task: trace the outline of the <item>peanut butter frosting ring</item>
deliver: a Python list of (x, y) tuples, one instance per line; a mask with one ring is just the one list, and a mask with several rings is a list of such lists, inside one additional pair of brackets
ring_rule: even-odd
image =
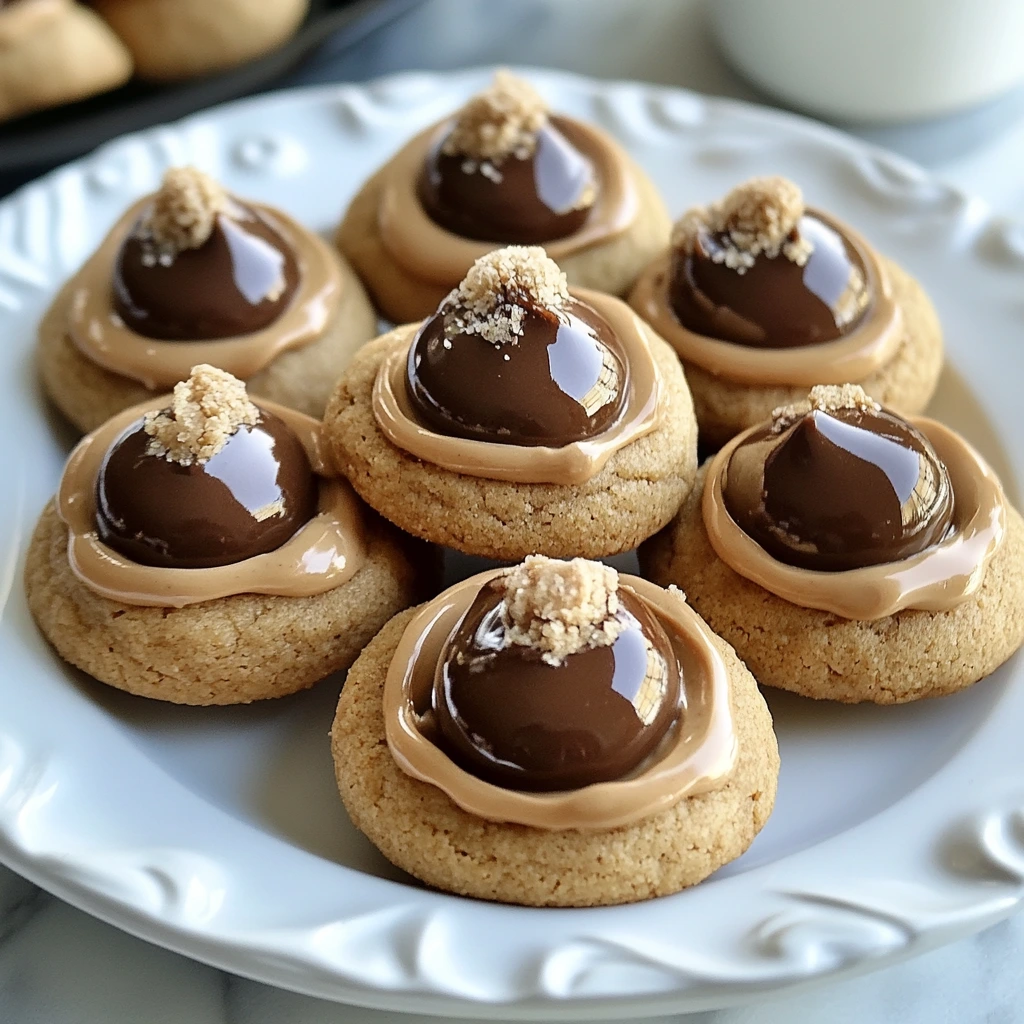
[(863, 261), (873, 301), (859, 324), (843, 338), (819, 344), (780, 349), (751, 347), (692, 332), (681, 324), (670, 305), (668, 294), (671, 266), (671, 251), (665, 253), (641, 274), (629, 303), (685, 360), (730, 381), (758, 386), (787, 385), (797, 387), (862, 381), (892, 359), (903, 336), (903, 313), (894, 298), (890, 277), (875, 251), (858, 232), (819, 210), (807, 210), (846, 238)]
[(725, 506), (723, 494), (731, 453), (763, 425), (751, 428), (733, 439), (715, 456), (707, 472), (702, 499), (702, 514), (709, 540), (717, 555), (734, 571), (793, 605), (826, 611), (852, 620), (874, 620), (908, 609), (937, 612), (950, 610), (968, 599), (982, 585), (987, 565), (1004, 537), (1006, 526), (1005, 498), (998, 478), (977, 452), (962, 437), (936, 421), (921, 417), (906, 417), (929, 440), (948, 470), (954, 496), (953, 533), (944, 540), (904, 560), (843, 571), (824, 572), (790, 566), (772, 557), (737, 525)]
[(347, 482), (335, 476), (336, 472), (322, 438), (320, 421), (266, 400), (256, 399), (258, 406), (279, 417), (296, 433), (319, 480), (318, 514), (276, 550), (231, 564), (209, 568), (171, 568), (142, 565), (124, 557), (100, 541), (95, 528), (97, 474), (106, 452), (122, 432), (147, 412), (166, 408), (171, 397), (165, 394), (120, 413), (80, 441), (70, 456), (62, 476), (57, 499), (58, 513), (68, 528), (68, 558), (71, 569), (86, 586), (103, 597), (126, 604), (175, 608), (243, 593), (298, 597), (324, 593), (351, 580), (365, 560), (367, 539), (360, 504)]
[[(500, 239), (488, 243), (463, 238), (436, 224), (424, 210), (416, 192), (418, 176), (431, 149), (450, 128), (450, 120), (430, 127), (413, 138), (382, 170), (383, 180), (377, 215), (382, 244), (393, 259), (411, 275), (423, 281), (449, 286), (461, 280), (476, 260), (504, 242)], [(632, 225), (639, 211), (639, 198), (628, 168), (628, 159), (618, 143), (597, 127), (564, 117), (551, 117), (551, 123), (594, 164), (599, 194), (583, 227), (564, 238), (543, 243), (548, 255), (556, 261), (622, 234)]]
[(420, 324), (399, 327), (393, 349), (383, 359), (374, 382), (372, 402), (377, 425), (392, 444), (422, 460), (460, 474), (510, 482), (579, 485), (596, 476), (615, 452), (657, 428), (663, 413), (663, 380), (649, 348), (649, 329), (624, 303), (604, 294), (585, 289), (570, 289), (571, 295), (596, 309), (616, 333), (626, 357), (627, 375), (625, 383), (627, 398), (620, 416), (607, 430), (589, 439), (559, 447), (521, 446), (454, 437), (436, 433), (419, 423), (407, 395), (405, 382), (407, 353)]
[(737, 747), (726, 667), (713, 642), (711, 632), (678, 592), (667, 591), (639, 578), (621, 574), (619, 582), (649, 606), (665, 627), (682, 670), (683, 692), (679, 717), (655, 752), (622, 780), (592, 784), (569, 792), (529, 793), (497, 787), (462, 770), (430, 739), (430, 694), (437, 666), (446, 645), (482, 586), (504, 570), (491, 570), (460, 582), (421, 608), (403, 634), (388, 671), (383, 695), (386, 739), (395, 763), (409, 776), (440, 788), (458, 807), (481, 818), (549, 830), (616, 828), (662, 812), (685, 798), (719, 788), (736, 763)]
[(71, 7), (70, 0), (20, 0), (20, 2), (0, 8), (0, 46), (10, 45), (17, 42), (23, 36)]
[(253, 203), (247, 205), (260, 213), (294, 250), (299, 270), (299, 283), (291, 303), (271, 325), (248, 334), (214, 340), (164, 341), (148, 338), (127, 328), (112, 306), (112, 272), (118, 249), (151, 198), (147, 197), (136, 203), (122, 216), (74, 279), (68, 316), (68, 334), (75, 346), (89, 359), (108, 370), (141, 382), (152, 390), (170, 386), (187, 378), (193, 364), (211, 363), (244, 380), (250, 378), (284, 352), (304, 345), (318, 338), (333, 317), (341, 298), (342, 278), (333, 252), (320, 238), (277, 209)]

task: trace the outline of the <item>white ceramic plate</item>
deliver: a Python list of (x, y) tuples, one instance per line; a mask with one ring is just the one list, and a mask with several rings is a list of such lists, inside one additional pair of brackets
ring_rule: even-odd
[[(185, 709), (127, 697), (68, 670), (40, 639), (27, 613), (20, 580), (23, 553), (35, 516), (55, 487), (71, 436), (45, 412), (32, 366), (33, 326), (50, 297), (131, 199), (154, 187), (168, 163), (196, 162), (242, 194), (275, 203), (319, 229), (329, 230), (359, 182), (414, 131), (453, 108), (490, 75), (476, 71), (447, 76), (407, 75), (370, 84), (272, 96), (230, 106), (121, 141), (36, 183), (0, 206), (0, 860), (77, 905), (144, 937), (230, 970), (316, 995), (373, 1006), (455, 1015), (592, 1019), (718, 1006), (905, 956), (993, 922), (1024, 898), (1024, 668), (1019, 657), (968, 693), (915, 706), (848, 708), (771, 695), (784, 759), (776, 813), (746, 856), (691, 892), (630, 907), (574, 911), (510, 908), (428, 892), (389, 867), (349, 823), (335, 792), (326, 735), (339, 684), (328, 682), (306, 695), (244, 709)], [(952, 368), (944, 378), (934, 412), (967, 433), (1003, 474), (1012, 495), (1024, 470), (1021, 412), (1024, 230), (994, 220), (983, 206), (893, 157), (800, 119), (663, 88), (593, 81), (540, 71), (529, 74), (558, 110), (600, 122), (625, 141), (662, 188), (673, 211), (710, 199), (752, 173), (780, 172), (801, 181), (810, 200), (846, 218), (923, 280), (944, 317)]]

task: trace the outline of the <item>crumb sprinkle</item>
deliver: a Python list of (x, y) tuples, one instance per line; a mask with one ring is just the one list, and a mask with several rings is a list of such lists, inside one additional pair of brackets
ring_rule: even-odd
[(619, 615), (618, 574), (612, 567), (581, 558), (565, 561), (532, 554), (521, 564), (507, 571), (500, 581), (504, 586), (503, 608), (506, 628), (505, 646), (524, 646), (542, 652), (542, 660), (557, 667), (570, 655), (588, 649), (612, 645), (624, 629), (624, 623)]
[(772, 433), (780, 433), (809, 413), (815, 411), (830, 413), (845, 409), (878, 412), (882, 407), (867, 395), (860, 385), (847, 383), (843, 385), (817, 385), (812, 388), (806, 400), (789, 405), (776, 408), (772, 413)]
[(446, 334), (476, 334), (497, 347), (515, 343), (523, 333), (526, 314), (529, 308), (538, 308), (557, 313), (564, 309), (570, 297), (565, 274), (541, 247), (510, 246), (490, 252), (476, 261), (460, 285), (447, 296), (439, 310), (445, 317)]
[(774, 176), (751, 179), (737, 186), (719, 201), (705, 207), (694, 207), (686, 211), (673, 227), (672, 246), (684, 251), (694, 251), (702, 236), (715, 235), (727, 240), (727, 244), (715, 247), (709, 255), (713, 262), (720, 263), (741, 274), (751, 267), (759, 254), (774, 258), (781, 254), (798, 266), (805, 266), (813, 250), (811, 242), (797, 233), (798, 223), (805, 211), (802, 193), (797, 185), (785, 178)]
[(259, 420), (259, 410), (248, 397), (244, 383), (226, 372), (207, 364), (200, 364), (192, 368), (189, 378), (175, 385), (170, 408), (147, 413), (144, 420), (144, 430), (151, 438), (146, 453), (186, 466), (207, 461), (223, 449), (232, 435), (243, 425), (255, 426)]
[(151, 208), (143, 226), (149, 237), (165, 255), (201, 247), (212, 233), (218, 215), (228, 207), (228, 194), (215, 179), (194, 167), (184, 166), (171, 168), (165, 173), (160, 187), (153, 197)]
[(531, 85), (505, 69), (499, 69), (490, 85), (467, 102), (456, 115), (454, 126), (442, 145), (444, 155), (459, 155), (467, 158), (464, 170), (482, 161), (493, 171), (504, 159), (513, 156), (524, 159), (534, 153), (538, 132), (547, 121), (549, 111), (546, 103)]

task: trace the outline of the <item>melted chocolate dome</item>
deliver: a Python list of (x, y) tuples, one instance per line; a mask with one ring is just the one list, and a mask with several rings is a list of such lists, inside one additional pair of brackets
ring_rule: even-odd
[(522, 158), (512, 154), (497, 164), (481, 163), (461, 155), (443, 153), (444, 138), (434, 147), (426, 161), (418, 185), (419, 199), (429, 217), (442, 227), (464, 238), (508, 244), (538, 244), (566, 237), (582, 228), (589, 214), (591, 204), (579, 205), (594, 183), (593, 166), (552, 123), (540, 128), (534, 153)]
[(736, 448), (729, 462), (723, 496), (730, 515), (740, 527), (778, 561), (810, 570), (839, 571), (902, 560), (944, 539), (952, 524), (953, 496), (948, 473), (927, 439), (911, 425), (888, 412), (844, 408), (831, 413), (813, 410), (778, 435), (764, 429)]
[(484, 587), (454, 634), (438, 670), (432, 699), (441, 748), (462, 768), (482, 779), (504, 788), (532, 791), (568, 790), (624, 777), (652, 753), (678, 716), (681, 687), (678, 664), (663, 628), (638, 598), (620, 589), (621, 611), (628, 624), (612, 645), (575, 652), (556, 667), (543, 661), (539, 652), (519, 645), (503, 648), (504, 628), (501, 621), (501, 593), (494, 584)]
[(113, 306), (128, 328), (147, 337), (163, 340), (208, 340), (252, 333), (273, 323), (293, 299), (300, 275), (293, 249), (260, 213), (233, 202), (231, 215), (218, 214), (212, 234), (199, 248), (170, 253), (160, 251), (138, 226), (124, 241), (115, 262), (113, 274)]
[(674, 252), (668, 299), (681, 325), (695, 333), (748, 346), (768, 348), (799, 347), (837, 340), (855, 327), (870, 304), (863, 260), (849, 240), (819, 218), (807, 213), (799, 221), (797, 233), (814, 247), (802, 268), (782, 253), (770, 258), (763, 253), (755, 257), (753, 265), (741, 273), (719, 261), (728, 239), (707, 233), (700, 235), (694, 252)]
[(262, 410), (256, 427), (241, 426), (221, 450), (204, 463), (181, 464), (146, 452), (151, 439), (140, 418), (113, 443), (99, 470), (96, 487), (96, 526), (100, 541), (136, 563), (161, 567), (198, 568), (226, 565), (276, 549), (316, 514), (318, 487), (304, 448), (289, 427), (279, 418)]
[(407, 393), (418, 417), (434, 431), (450, 436), (518, 445), (559, 447), (600, 434), (618, 418), (626, 398), (626, 369), (614, 331), (594, 309), (574, 300), (563, 313), (527, 308), (522, 333), (514, 342), (496, 345), (475, 334), (460, 333), (452, 324), (459, 310), (439, 312), (425, 323), (410, 347), (406, 379)]

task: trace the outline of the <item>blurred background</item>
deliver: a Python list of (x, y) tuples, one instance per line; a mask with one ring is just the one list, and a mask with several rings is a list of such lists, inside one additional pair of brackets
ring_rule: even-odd
[[(637, 78), (809, 112), (972, 186), (999, 209), (1024, 215), (1024, 194), (1004, 171), (1024, 159), (1024, 4), (1014, 0), (861, 0), (856, 5), (834, 0), (582, 0), (206, 0), (95, 0), (89, 7), (66, 0), (0, 0), (0, 194), (118, 135), (235, 98), (278, 88), (364, 79), (400, 70), (452, 68), (495, 63), (552, 66), (603, 78)], [(29, 52), (29, 37), (44, 30), (27, 15), (36, 6), (84, 12), (121, 56), (113, 80), (67, 83), (49, 65), (74, 67), (82, 48), (83, 26), (69, 23), (59, 43), (46, 39)], [(110, 56), (92, 36), (91, 67), (108, 67)], [(76, 100), (59, 94), (73, 86), (100, 91)]]

